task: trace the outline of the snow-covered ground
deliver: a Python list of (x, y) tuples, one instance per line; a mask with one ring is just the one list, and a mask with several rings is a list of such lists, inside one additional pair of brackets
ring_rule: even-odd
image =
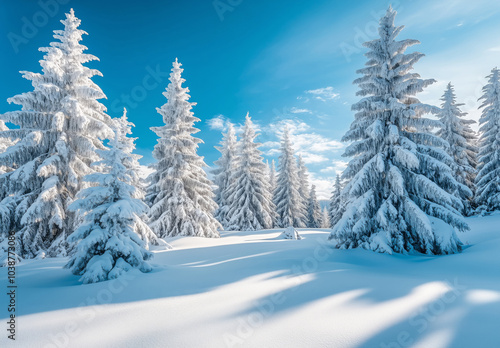
[[(174, 238), (167, 240), (175, 249), (168, 251), (157, 251), (153, 263), (156, 269), (150, 274), (132, 273), (117, 280), (80, 286), (78, 278), (62, 267), (66, 259), (50, 259), (26, 261), (17, 267), (18, 297), (17, 339), (15, 344), (7, 340), (5, 330), (0, 339), (0, 346), (33, 347), (352, 347), (500, 347), (500, 214), (488, 217), (468, 219), (473, 231), (459, 235), (468, 246), (461, 254), (441, 257), (387, 255), (361, 250), (332, 250), (326, 242), (328, 232), (324, 230), (301, 230), (302, 240), (278, 240), (281, 231), (225, 232), (220, 239)], [(1, 268), (0, 275), (5, 282), (7, 269)], [(6, 325), (6, 311), (2, 309), (2, 322)]]

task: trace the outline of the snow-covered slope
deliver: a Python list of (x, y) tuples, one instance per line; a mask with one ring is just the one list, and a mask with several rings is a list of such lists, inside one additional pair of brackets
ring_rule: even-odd
[[(166, 239), (175, 249), (156, 252), (152, 264), (156, 266), (152, 274), (132, 273), (117, 280), (80, 286), (78, 277), (61, 268), (66, 259), (27, 260), (18, 266), (18, 335), (15, 345), (6, 339), (5, 329), (0, 339), (0, 346), (35, 347), (332, 347), (500, 347), (500, 214), (488, 217), (467, 219), (473, 230), (460, 236), (469, 246), (460, 254), (440, 257), (389, 255), (362, 250), (333, 250), (326, 244), (329, 230), (299, 230), (303, 240), (286, 240), (278, 238), (282, 230), (250, 232), (226, 232), (218, 239), (187, 237)], [(1, 268), (0, 273), (2, 280), (6, 280), (6, 268)], [(2, 309), (2, 322), (6, 322), (6, 311)]]

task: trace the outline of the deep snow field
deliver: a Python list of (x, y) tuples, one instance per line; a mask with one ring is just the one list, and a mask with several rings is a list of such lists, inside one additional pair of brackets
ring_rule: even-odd
[[(500, 213), (493, 216), (468, 218), (472, 231), (459, 235), (468, 247), (460, 254), (440, 257), (387, 255), (361, 250), (334, 250), (326, 242), (328, 230), (300, 230), (303, 240), (280, 240), (280, 230), (249, 232), (223, 232), (221, 239), (185, 238), (166, 239), (175, 249), (155, 252), (153, 273), (134, 272), (113, 281), (80, 286), (78, 278), (62, 267), (66, 259), (50, 259), (23, 261), (17, 268), (18, 297), (17, 339), (15, 344), (6, 338), (7, 296), (3, 295), (1, 347), (260, 347), (483, 347), (500, 347)], [(4, 285), (7, 271), (3, 267), (0, 272)]]

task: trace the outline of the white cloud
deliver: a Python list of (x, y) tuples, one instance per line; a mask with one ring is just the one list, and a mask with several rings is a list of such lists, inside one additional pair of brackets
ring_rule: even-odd
[(332, 161), (332, 163), (334, 165), (326, 167), (320, 170), (321, 173), (331, 173), (336, 174), (334, 175), (340, 174), (344, 171), (347, 166), (348, 162), (343, 161), (339, 160), (336, 160)]
[[(330, 159), (324, 155), (324, 153), (339, 150), (344, 146), (341, 142), (331, 139), (325, 137), (312, 131), (310, 126), (301, 120), (282, 120), (278, 122), (270, 124), (264, 128), (264, 132), (271, 134), (279, 138), (281, 138), (284, 127), (287, 126), (293, 146), (296, 153), (302, 155), (303, 159), (306, 164), (319, 163), (325, 162)], [(268, 148), (270, 149), (265, 153), (270, 156), (278, 154), (280, 145), (279, 141), (268, 141), (263, 144), (263, 148)]]
[(311, 185), (315, 185), (316, 187), (316, 193), (319, 201), (320, 200), (329, 200), (331, 195), (331, 191), (332, 191), (335, 178), (334, 177), (330, 177), (322, 178), (318, 177), (313, 173), (309, 173), (309, 180)]
[(292, 107), (290, 111), (290, 112), (294, 114), (303, 113), (307, 113), (311, 114), (312, 112), (311, 110), (303, 108), (300, 108)]
[(305, 132), (310, 130), (310, 126), (306, 123), (301, 120), (297, 119), (285, 119), (270, 124), (265, 127), (263, 127), (263, 131), (270, 134), (274, 134), (281, 138), (285, 125), (288, 129), (290, 134), (295, 134)]
[(224, 116), (220, 114), (206, 121), (209, 126), (211, 130), (216, 130), (223, 131), (225, 130), (227, 125), (227, 121), (225, 117)]
[(328, 158), (323, 155), (317, 154), (312, 153), (303, 151), (298, 151), (297, 154), (302, 156), (302, 158), (305, 164), (309, 164), (320, 163), (328, 161)]
[(339, 95), (339, 94), (335, 92), (332, 86), (311, 90), (309, 90), (305, 91), (305, 93), (313, 95), (315, 99), (316, 99), (320, 100), (324, 102), (327, 100), (332, 100), (340, 96)]

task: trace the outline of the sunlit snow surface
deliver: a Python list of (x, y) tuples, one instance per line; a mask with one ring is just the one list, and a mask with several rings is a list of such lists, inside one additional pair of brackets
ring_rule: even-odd
[[(17, 339), (15, 343), (7, 341), (5, 328), (0, 338), (0, 347), (295, 347), (500, 347), (500, 213), (493, 216), (467, 219), (473, 230), (459, 236), (468, 246), (461, 254), (441, 257), (388, 255), (361, 250), (333, 250), (327, 242), (328, 230), (299, 230), (302, 240), (286, 240), (279, 237), (282, 230), (250, 232), (224, 232), (219, 240), (189, 237), (166, 239), (175, 249), (155, 252), (153, 272), (148, 274), (132, 273), (118, 280), (80, 286), (77, 277), (61, 267), (67, 259), (49, 259), (25, 261), (17, 267), (18, 297)], [(6, 311), (2, 309), (2, 323), (6, 327)], [(0, 274), (5, 284), (6, 269), (2, 267)]]

